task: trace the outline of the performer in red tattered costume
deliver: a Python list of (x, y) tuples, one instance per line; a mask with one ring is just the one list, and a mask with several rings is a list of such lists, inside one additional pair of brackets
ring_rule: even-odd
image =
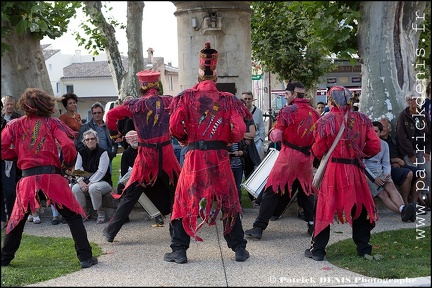
[(300, 199), (305, 212), (305, 221), (308, 222), (308, 230), (310, 234), (312, 233), (314, 216), (314, 197), (312, 188), (313, 170), (313, 156), (310, 151), (312, 145), (314, 140), (313, 135), (314, 124), (319, 117), (318, 113), (310, 104), (309, 99), (305, 99), (305, 89), (302, 83), (298, 82), (293, 82), (288, 85), (286, 94), (290, 94), (293, 90), (293, 101), (288, 105), (282, 108), (277, 117), (277, 121), (275, 126), (270, 133), (270, 140), (274, 142), (280, 142), (282, 143), (280, 152), (269, 174), (264, 190), (259, 210), (259, 214), (253, 224), (253, 228), (245, 231), (246, 236), (247, 235), (261, 240), (263, 231), (267, 228), (269, 221), (278, 205), (285, 193), (288, 193), (288, 198), (292, 198), (292, 193), (298, 189), (298, 199)]
[(380, 139), (375, 132), (370, 119), (362, 113), (352, 111), (352, 96), (349, 90), (342, 86), (333, 86), (328, 93), (328, 101), (331, 111), (320, 118), (317, 122), (316, 130), (314, 132), (315, 142), (312, 147), (313, 154), (320, 159), (329, 149), (333, 143), (339, 131), (343, 120), (345, 127), (342, 136), (330, 157), (318, 194), (315, 223), (315, 228), (311, 248), (305, 251), (305, 256), (318, 261), (323, 260), (326, 253), (325, 248), (328, 243), (330, 235), (330, 225), (336, 216), (341, 223), (347, 222), (352, 225), (353, 233), (353, 239), (357, 247), (357, 251), (360, 256), (371, 254), (372, 248), (369, 242), (370, 238), (370, 232), (378, 219), (377, 210), (370, 192), (364, 171), (364, 165), (362, 159), (376, 155), (381, 149)]
[(135, 160), (131, 176), (121, 194), (112, 194), (116, 198), (120, 198), (117, 208), (103, 233), (107, 242), (112, 242), (140, 197), (144, 192), (164, 216), (171, 213), (175, 188), (181, 169), (174, 152), (169, 131), (169, 107), (173, 99), (171, 95), (159, 95), (159, 87), (160, 73), (156, 71), (145, 70), (136, 73), (140, 84), (141, 98), (133, 99), (111, 109), (106, 116), (106, 122), (112, 138), (116, 139), (121, 136), (117, 129), (117, 122), (126, 117), (131, 117), (138, 136), (138, 154)]
[[(9, 122), (1, 133), (1, 157), (5, 160), (17, 160), (17, 166), (22, 172), (22, 176), (17, 185), (16, 201), (7, 228), (3, 247), (1, 251), (1, 266), (7, 266), (14, 256), (20, 245), (22, 235), (28, 215), (40, 207), (37, 194), (40, 190), (44, 193), (47, 200), (47, 206), (52, 203), (68, 223), (72, 235), (75, 242), (75, 249), (82, 268), (87, 268), (97, 263), (97, 259), (92, 256), (92, 249), (88, 241), (86, 231), (81, 216), (86, 216), (85, 212), (74, 196), (67, 180), (62, 175), (62, 168), (73, 170), (77, 155), (73, 140), (74, 132), (63, 122), (57, 118), (51, 117), (55, 108), (55, 98), (36, 88), (27, 88), (19, 100), (18, 105), (25, 115)], [(61, 148), (64, 162), (61, 164), (56, 141)]]
[(234, 178), (231, 168), (227, 145), (241, 140), (246, 130), (244, 119), (252, 119), (252, 116), (244, 104), (231, 93), (218, 91), (216, 87), (217, 76), (216, 71), (218, 52), (210, 47), (207, 41), (205, 48), (200, 52), (199, 83), (192, 88), (184, 91), (174, 99), (171, 110), (170, 129), (172, 135), (183, 145), (189, 145), (176, 190), (174, 205), (171, 218), (172, 232), (172, 238), (171, 247), (173, 252), (165, 254), (164, 261), (182, 263), (187, 263), (186, 251), (189, 247), (191, 237), (198, 241), (203, 241), (196, 233), (204, 223), (215, 225), (216, 218), (221, 214), (224, 225), (224, 236), (228, 245), (236, 254), (236, 261), (244, 261), (250, 256), (245, 249), (247, 241), (245, 239), (240, 218), (241, 208)]

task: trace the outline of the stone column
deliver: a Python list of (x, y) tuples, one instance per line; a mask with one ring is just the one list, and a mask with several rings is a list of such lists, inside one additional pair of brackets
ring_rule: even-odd
[(177, 18), (179, 77), (179, 82), (181, 90), (190, 88), (198, 82), (199, 51), (204, 48), (204, 42), (210, 42), (212, 48), (216, 49), (219, 53), (217, 69), (218, 80), (217, 82), (219, 90), (231, 92), (240, 98), (242, 92), (247, 91), (252, 91), (251, 50), (250, 21), (252, 11), (250, 7), (252, 1), (229, 1), (225, 2), (221, 1), (171, 1), (178, 8), (174, 14)]

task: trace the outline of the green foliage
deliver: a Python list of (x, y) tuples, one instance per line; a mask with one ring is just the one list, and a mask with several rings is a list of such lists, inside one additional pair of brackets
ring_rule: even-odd
[[(306, 87), (314, 88), (313, 84), (317, 82), (320, 77), (331, 71), (333, 67), (330, 58), (337, 58), (355, 63), (358, 51), (357, 36), (358, 24), (361, 17), (360, 11), (361, 1), (286, 1), (282, 2), (270, 1), (252, 1), (253, 12), (251, 20), (251, 34), (253, 59), (263, 65), (265, 70), (278, 74), (281, 80), (300, 80)], [(428, 1), (425, 12), (425, 31), (421, 33), (420, 41), (425, 38), (425, 42), (420, 42), (420, 47), (425, 49), (425, 57), (419, 57), (418, 62), (425, 63), (425, 67), (420, 67), (419, 71), (424, 72), (424, 78), (430, 78), (430, 4)]]
[[(79, 46), (84, 46), (86, 50), (90, 51), (91, 54), (97, 55), (107, 47), (109, 39), (98, 27), (107, 25), (111, 25), (115, 29), (125, 29), (127, 26), (119, 22), (112, 17), (108, 17), (106, 21), (103, 13), (107, 13), (109, 13), (113, 8), (101, 3), (101, 1), (93, 1), (94, 4), (89, 4), (85, 3), (83, 7), (83, 11), (88, 18), (88, 21), (82, 22), (79, 26), (83, 31), (85, 36), (81, 33), (77, 31), (73, 33), (77, 42)], [(91, 13), (94, 17), (89, 17)]]
[[(60, 238), (48, 237), (43, 237), (28, 235), (24, 233), (20, 247), (10, 265), (1, 268), (1, 287), (8, 287), (23, 286), (55, 278), (77, 271), (81, 269), (80, 264), (75, 252), (73, 239), (64, 237)], [(94, 243), (90, 243), (92, 247), (93, 256), (97, 257), (101, 255), (102, 251), (100, 247)], [(2, 243), (6, 232), (2, 230)]]
[[(354, 34), (356, 30), (348, 25), (360, 14), (350, 9), (357, 7), (353, 4), (349, 7), (345, 4), (340, 7), (332, 2), (309, 1), (305, 2), (300, 1), (272, 2), (257, 1), (252, 3), (253, 12), (251, 20), (251, 33), (253, 58), (261, 63), (266, 71), (270, 71), (278, 74), (281, 80), (299, 80), (307, 87), (313, 87), (320, 77), (331, 71), (335, 67), (331, 57), (336, 49), (341, 51), (336, 56), (343, 56), (348, 55), (356, 49)], [(345, 17), (345, 22), (341, 22), (340, 17)]]
[(9, 33), (13, 28), (19, 35), (25, 32), (29, 32), (34, 37), (38, 39), (43, 39), (43, 37), (47, 36), (52, 39), (62, 36), (67, 30), (70, 19), (75, 16), (76, 10), (78, 8), (82, 5), (80, 1), (54, 1), (50, 2), (46, 1), (3, 1), (1, 6), (2, 32), (2, 37), (1, 50), (2, 56), (5, 51), (10, 50), (10, 47), (5, 43), (3, 43), (3, 39), (8, 37)]
[(357, 256), (356, 247), (352, 239), (348, 239), (332, 244), (327, 247), (327, 260), (334, 265), (370, 277), (374, 277), (384, 279), (399, 279), (430, 276), (431, 266), (431, 262), (430, 258), (431, 252), (431, 226), (411, 229), (402, 229), (395, 231), (389, 231), (371, 234), (371, 244), (373, 245), (372, 256), (381, 255), (382, 259), (378, 260), (374, 259), (370, 260)]

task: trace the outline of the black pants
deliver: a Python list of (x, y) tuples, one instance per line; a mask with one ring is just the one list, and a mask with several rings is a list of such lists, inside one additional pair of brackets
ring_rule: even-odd
[[(311, 195), (307, 196), (302, 189), (299, 181), (295, 180), (292, 187), (292, 195), (294, 195), (298, 188), (299, 190), (296, 197), (298, 206), (304, 208), (305, 217), (305, 221), (313, 221), (315, 213), (315, 203), (316, 195)], [(273, 216), (280, 217), (287, 207), (291, 199), (288, 193), (284, 193), (284, 194), (280, 196), (278, 203), (273, 213)], [(265, 192), (261, 192), (257, 199), (257, 203), (260, 203), (262, 200), (262, 194)]]
[[(185, 231), (183, 227), (181, 219), (176, 219), (170, 222), (170, 227), (169, 227), (171, 238), (171, 242), (170, 246), (173, 251), (180, 250), (188, 250), (190, 242), (190, 237)], [(230, 233), (224, 235), (224, 238), (227, 243), (228, 248), (232, 249), (234, 252), (237, 247), (241, 247), (246, 248), (247, 241), (244, 237), (244, 232), (241, 221), (240, 214), (238, 214), (233, 227)], [(226, 228), (226, 221), (229, 221), (224, 219), (223, 224)]]
[[(105, 231), (110, 237), (114, 238), (117, 234), (125, 222), (125, 221), (138, 201), (142, 193), (145, 193), (148, 197), (155, 205), (163, 215), (167, 215), (171, 213), (174, 199), (175, 185), (171, 184), (169, 177), (164, 171), (161, 176), (159, 176), (153, 186), (144, 187), (136, 182), (129, 186), (124, 192), (114, 213), (107, 226)], [(177, 179), (175, 181), (176, 184)]]
[[(367, 211), (363, 205), (361, 215), (357, 219), (353, 220), (352, 227), (352, 238), (357, 247), (357, 252), (359, 256), (363, 256), (366, 254), (370, 255), (372, 251), (372, 247), (370, 243), (371, 231), (375, 225), (369, 222)], [(317, 235), (312, 237), (311, 246), (311, 250), (312, 254), (318, 256), (322, 256), (326, 255), (325, 249), (329, 241), (330, 235), (330, 225), (329, 225)], [(354, 215), (356, 210), (356, 206), (354, 206), (351, 212), (351, 215)]]
[[(270, 218), (275, 215), (275, 212), (280, 213), (276, 216), (280, 216), (285, 209), (291, 199), (287, 192), (281, 195), (279, 191), (276, 195), (270, 186), (263, 193), (262, 198), (259, 209), (259, 214), (254, 222), (253, 227), (258, 227), (264, 230), (266, 229), (269, 223)], [(305, 222), (314, 221), (314, 209), (315, 205), (314, 202), (315, 197), (312, 195), (307, 196), (304, 192), (299, 182), (296, 178), (292, 186), (292, 191), (299, 190), (297, 196), (300, 200), (303, 206), (305, 217)], [(284, 188), (287, 191), (287, 187)]]
[[(75, 248), (79, 261), (88, 261), (92, 256), (92, 249), (89, 242), (87, 237), (87, 233), (80, 214), (73, 212), (64, 206), (62, 208), (55, 206), (58, 211), (68, 223), (73, 239), (75, 243)], [(1, 251), (1, 262), (10, 262), (14, 258), (15, 254), (18, 249), (20, 245), (25, 224), (30, 213), (29, 211), (18, 224), (15, 228), (5, 235), (4, 245)]]

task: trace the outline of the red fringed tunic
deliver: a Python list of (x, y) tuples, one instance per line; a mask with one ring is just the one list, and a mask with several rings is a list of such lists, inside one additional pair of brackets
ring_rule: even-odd
[[(214, 225), (219, 212), (223, 210), (222, 220), (227, 219), (224, 234), (230, 233), (237, 215), (241, 212), (241, 208), (227, 150), (192, 150), (187, 152), (176, 189), (175, 198), (172, 215), (172, 220), (181, 218), (186, 233), (198, 241), (203, 241), (196, 233), (204, 223)], [(199, 83), (191, 89), (186, 90), (174, 99), (171, 107), (170, 130), (171, 134), (178, 139), (180, 143), (186, 144), (198, 141), (222, 141), (228, 143), (238, 142), (242, 139), (246, 130), (244, 119), (252, 119), (252, 116), (244, 104), (230, 93), (217, 91), (215, 81), (208, 80)], [(203, 220), (197, 226), (198, 215)]]
[[(73, 141), (74, 133), (66, 124), (57, 118), (49, 118), (34, 116), (24, 116), (9, 122), (3, 130), (1, 136), (1, 155), (3, 160), (17, 160), (17, 167), (22, 170), (40, 166), (53, 165), (61, 170), (61, 166), (56, 139), (61, 147), (65, 165), (69, 167), (73, 166), (76, 160), (77, 152)], [(45, 195), (47, 200), (47, 205), (52, 204), (62, 207), (64, 206), (71, 210), (84, 216), (86, 215), (83, 209), (74, 196), (70, 188), (68, 181), (60, 174), (40, 174), (21, 178), (17, 184), (16, 191), (16, 198), (13, 210), (8, 225), (6, 233), (9, 233), (22, 219), (28, 211), (35, 212), (40, 206), (37, 195), (40, 188)], [(10, 148), (12, 144), (16, 148)]]
[[(127, 116), (132, 119), (138, 135), (138, 139), (140, 143), (163, 143), (171, 140), (169, 132), (169, 107), (174, 97), (167, 95), (159, 96), (157, 89), (149, 89), (146, 94), (140, 98), (127, 101), (123, 104), (115, 107), (108, 112), (106, 118), (106, 122), (107, 126), (110, 131), (117, 131), (117, 121), (122, 119)], [(181, 168), (175, 155), (173, 146), (171, 144), (162, 146), (161, 151), (151, 147), (138, 146), (138, 154), (135, 160), (131, 176), (121, 194), (111, 194), (116, 198), (120, 198), (124, 192), (132, 183), (137, 182), (145, 187), (153, 185), (156, 181), (161, 168), (167, 174), (172, 184), (177, 179)], [(158, 165), (160, 160), (162, 160), (162, 166)]]
[[(290, 197), (292, 193), (291, 188), (294, 181), (298, 179), (305, 194), (309, 195), (315, 191), (312, 190), (313, 170), (313, 156), (311, 152), (309, 156), (282, 143), (280, 152), (270, 172), (265, 188), (271, 187), (273, 191), (277, 194), (280, 188), (282, 194), (288, 192)], [(272, 132), (273, 135), (278, 134), (282, 135), (282, 139), (272, 138), (273, 141), (286, 141), (297, 146), (304, 147), (312, 145), (314, 141), (313, 134), (315, 123), (320, 116), (315, 109), (311, 107), (308, 99), (295, 98), (292, 105), (283, 107), (279, 112), (276, 125)], [(286, 184), (290, 191), (285, 191)]]
[[(356, 209), (355, 215), (351, 219), (351, 211), (354, 205), (360, 208), (364, 205), (369, 216), (370, 224), (378, 220), (377, 210), (370, 192), (363, 168), (351, 164), (333, 163), (330, 157), (319, 191), (316, 211), (315, 228), (315, 235), (319, 234), (322, 230), (332, 223), (335, 217), (342, 223), (348, 222), (352, 226), (352, 221), (360, 215), (362, 209)], [(316, 157), (321, 158), (329, 149), (336, 137), (344, 117), (344, 113), (349, 113), (343, 134), (331, 156), (337, 158), (358, 159), (360, 165), (364, 165), (362, 158), (375, 156), (381, 149), (380, 140), (374, 131), (371, 121), (367, 116), (359, 112), (347, 111), (342, 111), (335, 107), (330, 112), (324, 115), (317, 122), (317, 126), (314, 132), (315, 142), (311, 148)]]

